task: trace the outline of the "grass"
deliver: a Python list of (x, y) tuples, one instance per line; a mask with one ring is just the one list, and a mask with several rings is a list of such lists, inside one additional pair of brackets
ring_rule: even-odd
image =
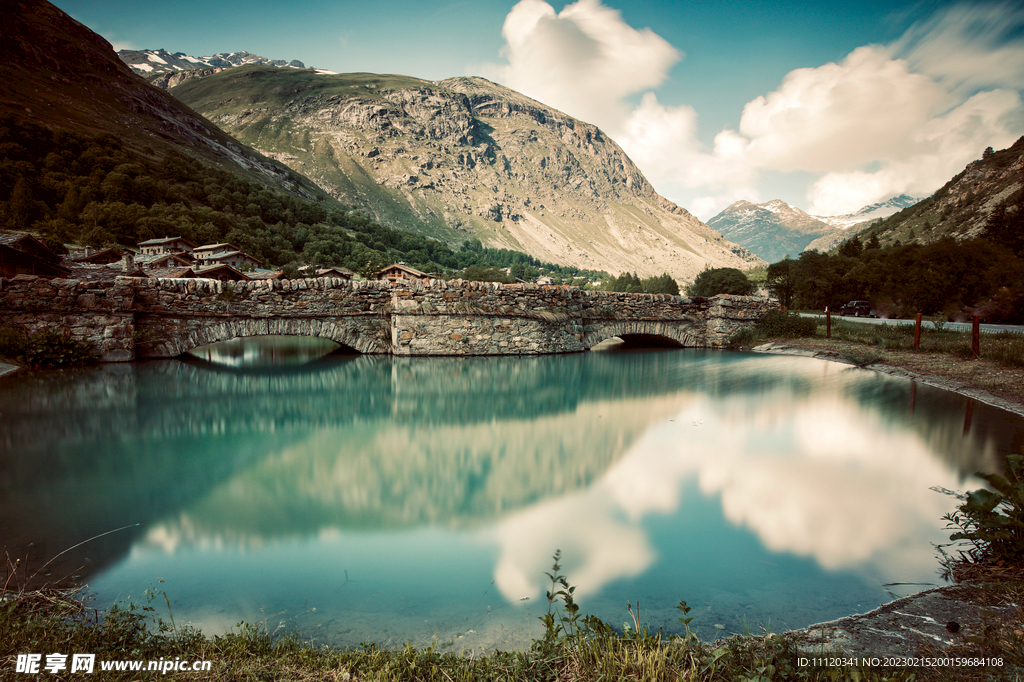
[[(919, 348), (914, 350), (914, 326), (903, 324), (866, 324), (846, 321), (833, 316), (831, 327), (831, 341), (851, 343), (867, 347), (860, 352), (863, 360), (874, 356), (878, 362), (884, 351), (909, 351), (924, 354), (934, 353), (969, 359), (973, 358), (971, 332), (922, 327)], [(1011, 367), (1024, 367), (1024, 334), (1003, 331), (993, 334), (983, 334), (980, 338), (980, 357)], [(760, 326), (751, 330), (745, 330), (733, 337), (733, 346), (749, 346), (774, 340), (789, 340), (793, 335), (784, 330), (765, 329)], [(826, 325), (824, 316), (816, 319), (817, 326), (812, 338), (826, 340)]]
[[(92, 653), (96, 655), (95, 679), (128, 681), (165, 677), (156, 672), (100, 671), (103, 661), (210, 661), (210, 672), (171, 672), (169, 677), (211, 680), (369, 680), (396, 681), (545, 680), (692, 680), (706, 682), (718, 680), (948, 680), (981, 679), (993, 673), (1016, 674), (1024, 672), (1024, 649), (1021, 645), (1024, 619), (995, 622), (983, 629), (983, 637), (966, 641), (955, 655), (1004, 658), (1004, 668), (962, 670), (955, 668), (885, 668), (857, 665), (840, 668), (815, 668), (799, 663), (800, 657), (827, 656), (833, 652), (801, 651), (795, 636), (764, 631), (759, 635), (736, 636), (714, 642), (701, 642), (688, 627), (690, 609), (680, 601), (685, 636), (669, 637), (644, 627), (639, 603), (627, 607), (632, 625), (618, 631), (594, 617), (581, 616), (572, 596), (574, 589), (560, 573), (556, 552), (548, 597), (549, 609), (543, 618), (546, 633), (527, 650), (467, 656), (411, 647), (382, 648), (372, 644), (345, 650), (313, 645), (295, 633), (273, 636), (264, 623), (241, 624), (225, 635), (206, 636), (192, 627), (175, 625), (167, 597), (161, 590), (147, 589), (142, 602), (118, 604), (105, 611), (93, 609), (81, 588), (7, 592), (17, 565), (10, 563), (0, 602), (0, 679), (30, 679), (14, 672), (18, 654), (39, 653)], [(1024, 580), (1012, 585), (1005, 580), (976, 598), (1001, 601), (1024, 598)], [(931, 653), (947, 657), (953, 653), (935, 650)], [(169, 621), (162, 618), (164, 602)]]
[[(608, 630), (585, 629), (573, 635), (564, 634), (550, 642), (538, 642), (526, 652), (495, 652), (474, 658), (412, 647), (382, 648), (369, 644), (348, 651), (315, 646), (294, 634), (273, 638), (263, 625), (240, 624), (229, 634), (207, 637), (192, 628), (174, 628), (158, 618), (149, 604), (115, 606), (105, 613), (89, 608), (80, 591), (45, 589), (16, 595), (0, 604), (0, 679), (28, 679), (13, 673), (18, 653), (95, 653), (98, 679), (111, 680), (153, 679), (160, 676), (151, 672), (149, 678), (133, 672), (99, 672), (100, 661), (129, 659), (147, 661), (166, 660), (211, 661), (211, 671), (200, 675), (190, 672), (177, 675), (208, 680), (450, 680), (682, 680), (837, 679), (827, 671), (797, 667), (798, 652), (792, 641), (775, 635), (736, 637), (718, 643), (702, 643), (690, 638), (670, 639), (643, 630), (621, 634)], [(864, 668), (862, 679), (891, 679), (874, 670)]]

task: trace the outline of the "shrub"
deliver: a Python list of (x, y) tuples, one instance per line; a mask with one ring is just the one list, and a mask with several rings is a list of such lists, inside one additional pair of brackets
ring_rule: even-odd
[(90, 344), (72, 339), (68, 334), (49, 329), (28, 335), (16, 329), (6, 328), (0, 330), (0, 355), (20, 361), (32, 367), (41, 368), (84, 365), (93, 362), (95, 358)]
[(747, 276), (740, 270), (733, 268), (716, 268), (705, 270), (698, 274), (693, 283), (687, 287), (687, 295), (699, 297), (709, 297), (721, 294), (750, 295), (755, 291), (756, 285), (748, 280)]
[(817, 328), (817, 321), (813, 318), (806, 318), (784, 312), (780, 310), (771, 310), (757, 324), (758, 329), (770, 337), (801, 337), (814, 336)]
[(0, 329), (0, 357), (15, 359), (21, 358), (25, 348), (26, 340), (26, 335), (19, 330), (12, 328), (5, 327)]
[(965, 541), (971, 545), (964, 551), (960, 551), (960, 560), (954, 560), (943, 552), (946, 573), (955, 573), (960, 566), (972, 564), (993, 565), (1015, 565), (1024, 553), (1024, 455), (1009, 455), (1006, 459), (1006, 475), (988, 474), (982, 476), (992, 489), (979, 489), (962, 496), (963, 503), (953, 512), (942, 517), (948, 523), (947, 529), (956, 531), (950, 536), (950, 540), (956, 542)]

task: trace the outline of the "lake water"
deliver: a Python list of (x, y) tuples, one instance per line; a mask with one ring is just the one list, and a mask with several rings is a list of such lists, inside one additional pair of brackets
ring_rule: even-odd
[[(698, 634), (706, 640), (736, 632), (780, 631), (856, 613), (939, 582), (933, 544), (948, 540), (941, 518), (956, 502), (931, 487), (965, 490), (981, 487), (974, 473), (996, 471), (1003, 455), (1022, 449), (1024, 426), (1020, 417), (951, 393), (844, 365), (806, 358), (678, 349), (613, 349), (582, 354), (515, 358), (400, 358), (343, 354), (300, 365), (303, 355), (271, 344), (272, 351), (229, 350), (222, 366), (195, 359), (144, 362), (0, 378), (0, 540), (9, 557), (25, 559), (33, 572), (65, 549), (102, 534), (45, 565), (36, 581), (78, 576), (96, 593), (98, 605), (139, 596), (150, 586), (166, 590), (176, 623), (190, 622), (210, 634), (228, 631), (240, 621), (264, 622), (270, 631), (294, 630), (325, 645), (432, 643), (455, 651), (524, 647), (539, 634), (546, 577), (556, 548), (582, 609), (618, 626), (630, 619), (625, 602), (640, 602), (640, 622), (676, 634), (679, 599), (689, 602)], [(162, 597), (152, 604), (167, 619)]]

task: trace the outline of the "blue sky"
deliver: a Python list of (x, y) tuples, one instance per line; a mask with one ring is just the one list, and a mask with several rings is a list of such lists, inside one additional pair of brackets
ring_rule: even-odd
[(660, 192), (706, 220), (733, 201), (781, 199), (817, 214), (839, 214), (903, 193), (921, 197), (931, 193), (989, 146), (1003, 149), (1024, 133), (1024, 10), (1019, 3), (891, 2), (867, 1), (732, 3), (589, 0), (567, 3), (538, 0), (439, 3), (389, 0), (371, 3), (275, 1), (143, 3), (120, 0), (60, 0), (55, 4), (120, 48), (165, 49), (195, 56), (242, 50), (340, 72), (399, 73), (434, 80), (460, 75), (483, 75), (601, 127), (618, 141)]

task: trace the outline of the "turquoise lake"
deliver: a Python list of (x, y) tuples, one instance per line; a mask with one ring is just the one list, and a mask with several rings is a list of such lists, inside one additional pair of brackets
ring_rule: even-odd
[[(140, 597), (150, 586), (166, 591), (177, 624), (190, 623), (211, 634), (229, 631), (241, 621), (265, 623), (270, 632), (294, 631), (325, 645), (429, 645), (456, 651), (525, 648), (541, 631), (546, 577), (557, 549), (582, 611), (618, 626), (631, 620), (625, 604), (640, 602), (640, 623), (678, 634), (676, 603), (687, 600), (697, 633), (705, 640), (740, 632), (781, 631), (864, 611), (940, 582), (934, 544), (949, 541), (941, 518), (957, 501), (933, 489), (967, 490), (982, 487), (975, 473), (997, 471), (1003, 457), (1024, 444), (1023, 418), (959, 395), (862, 369), (815, 359), (720, 351), (613, 347), (583, 354), (495, 358), (405, 358), (335, 354), (313, 359), (322, 350), (272, 341), (244, 342), (195, 358), (36, 372), (0, 379), (0, 540), (10, 558), (24, 558), (40, 580), (76, 579), (88, 584), (99, 606)], [(167, 620), (162, 596), (152, 606)]]

